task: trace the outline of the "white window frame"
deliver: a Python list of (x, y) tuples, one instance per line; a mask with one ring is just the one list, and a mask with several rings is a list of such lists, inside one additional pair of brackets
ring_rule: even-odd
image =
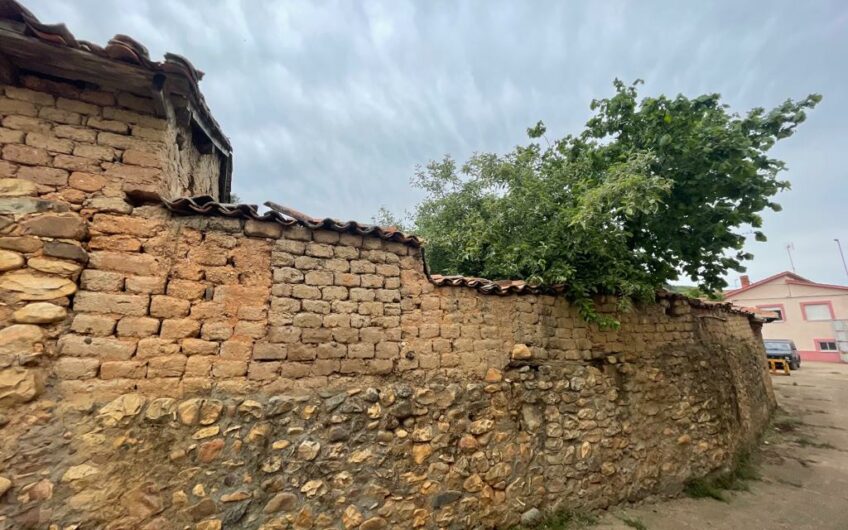
[[(814, 322), (822, 322), (834, 320), (834, 315), (832, 303), (829, 301), (813, 301), (809, 302), (801, 302), (801, 309), (804, 319), (804, 320)], [(811, 318), (808, 312), (809, 307), (823, 308), (826, 315), (819, 315), (825, 318)]]

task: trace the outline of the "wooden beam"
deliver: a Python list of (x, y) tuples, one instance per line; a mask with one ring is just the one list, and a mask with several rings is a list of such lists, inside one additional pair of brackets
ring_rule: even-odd
[(279, 204), (272, 201), (267, 201), (263, 204), (270, 209), (301, 222), (316, 224), (323, 221), (320, 219), (314, 218), (302, 212)]

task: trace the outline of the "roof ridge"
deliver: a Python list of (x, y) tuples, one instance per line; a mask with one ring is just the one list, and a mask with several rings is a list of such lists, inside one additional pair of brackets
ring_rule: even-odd
[(848, 290), (848, 286), (836, 284), (829, 284), (812, 281), (811, 280), (799, 281), (790, 279), (786, 282), (795, 285), (807, 285), (819, 287), (835, 289)]

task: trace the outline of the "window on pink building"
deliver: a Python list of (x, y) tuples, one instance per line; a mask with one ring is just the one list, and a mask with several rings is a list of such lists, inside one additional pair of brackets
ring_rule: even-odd
[(831, 303), (829, 302), (805, 302), (801, 303), (801, 307), (805, 320), (812, 321), (827, 321), (835, 319)]
[(837, 343), (835, 339), (815, 339), (816, 347), (818, 351), (829, 352), (834, 352), (838, 351)]

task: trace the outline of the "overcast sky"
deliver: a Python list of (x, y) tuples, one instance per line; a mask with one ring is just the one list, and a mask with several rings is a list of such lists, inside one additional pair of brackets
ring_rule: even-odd
[(781, 143), (772, 153), (787, 162), (793, 189), (779, 196), (784, 212), (766, 215), (767, 244), (750, 241), (747, 249), (756, 255), (748, 270), (754, 280), (790, 268), (785, 245), (793, 242), (796, 272), (816, 281), (848, 283), (833, 238), (840, 238), (848, 252), (848, 6), (844, 0), (687, 2), (674, 1), (438, 2), (433, 1), (331, 2), (190, 1), (24, 0), (42, 22), (64, 22), (77, 37), (104, 45), (116, 32), (129, 35), (147, 46), (155, 60), (168, 51), (184, 55), (207, 74), (201, 86), (211, 109), (235, 147), (234, 191), (247, 203), (275, 200), (313, 215), (369, 221), (382, 205), (398, 213), (411, 208), (422, 196), (408, 185), (416, 165), (449, 154), (462, 161), (474, 151), (506, 152), (525, 139), (525, 128), (542, 119), (554, 135), (578, 131), (589, 116), (589, 100), (612, 94), (612, 79), (645, 79), (642, 94), (693, 95), (719, 91), (734, 110), (741, 111), (819, 92), (825, 99), (793, 137)]

